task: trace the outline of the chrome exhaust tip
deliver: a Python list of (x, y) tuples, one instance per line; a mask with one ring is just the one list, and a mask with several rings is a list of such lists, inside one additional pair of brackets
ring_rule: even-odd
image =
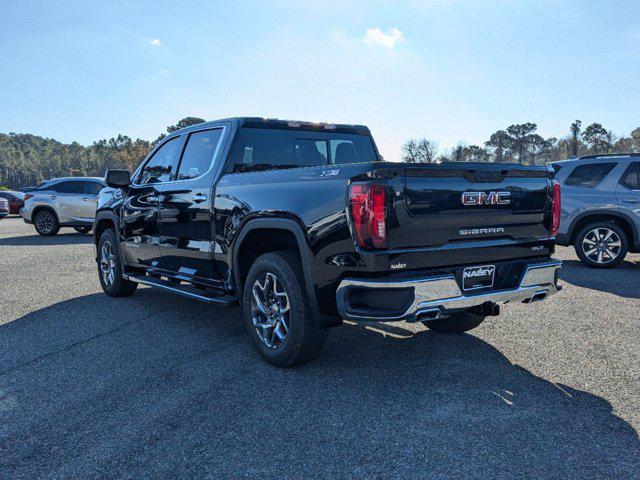
[(432, 308), (421, 312), (416, 316), (414, 322), (421, 322), (428, 321), (437, 320), (441, 317), (442, 311), (438, 308)]
[(544, 300), (547, 298), (548, 294), (548, 290), (543, 290), (545, 291), (539, 291), (535, 293), (532, 297), (524, 301), (523, 303), (531, 303)]

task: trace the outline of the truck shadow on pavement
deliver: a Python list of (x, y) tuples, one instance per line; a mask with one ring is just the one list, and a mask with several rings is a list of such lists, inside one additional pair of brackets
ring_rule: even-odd
[(69, 233), (62, 233), (55, 236), (49, 237), (41, 236), (37, 234), (34, 235), (14, 237), (0, 238), (0, 246), (40, 246), (63, 245), (70, 245), (87, 244), (92, 243), (93, 236), (89, 234)]
[(596, 269), (588, 267), (577, 260), (563, 260), (563, 267), (560, 271), (560, 279), (573, 285), (594, 290), (606, 292), (626, 298), (640, 298), (640, 263), (625, 261), (620, 264), (616, 267), (611, 269)]
[(221, 310), (142, 288), (131, 298), (113, 299), (98, 293), (69, 300), (26, 315), (0, 327), (0, 470), (21, 477), (87, 478), (104, 477), (206, 478), (253, 477), (382, 477), (631, 478), (640, 471), (640, 439), (631, 425), (614, 414), (610, 403), (603, 398), (542, 379), (510, 361), (496, 349), (473, 335), (445, 336), (425, 330), (414, 332), (397, 325), (346, 325), (332, 331), (322, 358), (308, 365), (283, 371), (262, 363), (243, 331), (239, 309)]

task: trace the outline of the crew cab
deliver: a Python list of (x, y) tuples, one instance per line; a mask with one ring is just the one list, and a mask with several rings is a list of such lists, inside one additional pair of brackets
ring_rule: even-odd
[(93, 228), (100, 282), (105, 292), (113, 297), (132, 295), (140, 283), (223, 307), (241, 305), (247, 331), (264, 359), (281, 367), (306, 362), (319, 354), (330, 328), (346, 320), (423, 322), (428, 328), (445, 333), (464, 332), (479, 325), (487, 316), (498, 315), (501, 303), (540, 301), (559, 290), (557, 273), (562, 263), (552, 258), (560, 211), (560, 189), (550, 167), (466, 163), (412, 164), (384, 162), (366, 126), (322, 124), (256, 118), (231, 118), (192, 126), (173, 133), (156, 146), (133, 174), (118, 169), (106, 172), (108, 188), (101, 192)]

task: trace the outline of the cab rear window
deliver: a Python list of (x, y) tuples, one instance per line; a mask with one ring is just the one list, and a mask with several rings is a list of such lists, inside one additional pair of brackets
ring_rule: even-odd
[(279, 129), (254, 128), (242, 127), (237, 134), (230, 154), (228, 171), (235, 172), (242, 172), (338, 164), (376, 162), (378, 159), (370, 137), (366, 135), (339, 133), (328, 133), (312, 131)]
[(581, 165), (576, 167), (567, 178), (565, 182), (567, 185), (594, 188), (616, 167), (617, 163), (595, 163), (591, 164)]

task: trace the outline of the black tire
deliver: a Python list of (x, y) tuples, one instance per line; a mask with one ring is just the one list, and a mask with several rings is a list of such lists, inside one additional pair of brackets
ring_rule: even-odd
[(479, 326), (484, 320), (486, 316), (468, 312), (460, 312), (447, 317), (436, 320), (432, 320), (423, 322), (429, 329), (439, 333), (450, 334), (461, 334)]
[[(620, 226), (613, 222), (600, 221), (591, 223), (582, 228), (576, 235), (574, 243), (574, 249), (580, 260), (589, 267), (596, 268), (610, 268), (614, 267), (623, 261), (628, 251), (629, 242), (626, 234)], [(614, 253), (616, 256), (612, 259), (607, 250)], [(596, 251), (587, 255), (594, 250)]]
[(54, 211), (48, 208), (45, 208), (38, 210), (33, 218), (33, 223), (38, 234), (42, 236), (54, 236), (58, 233), (60, 228), (57, 216)]
[(81, 226), (79, 227), (73, 227), (75, 231), (79, 233), (80, 234), (88, 234), (92, 229), (92, 227), (88, 226)]
[[(103, 291), (108, 295), (114, 297), (124, 297), (132, 295), (136, 291), (138, 284), (123, 278), (122, 266), (120, 253), (113, 229), (106, 229), (102, 234), (98, 243), (98, 270), (99, 278)], [(106, 273), (107, 266), (112, 276)], [(112, 258), (106, 253), (111, 252)]]
[[(305, 363), (317, 357), (320, 353), (327, 337), (328, 329), (319, 329), (315, 326), (303, 287), (304, 279), (298, 257), (290, 252), (280, 251), (262, 255), (251, 266), (244, 285), (243, 298), (243, 316), (247, 332), (264, 360), (278, 367), (288, 367)], [(254, 294), (255, 287), (259, 297), (263, 297), (261, 292), (267, 290), (277, 292), (271, 305), (274, 310), (268, 310), (273, 317), (266, 317), (258, 307)], [(270, 322), (275, 324), (272, 328), (256, 327), (256, 323), (264, 325)], [(284, 340), (275, 335), (277, 330), (284, 336)], [(281, 312), (287, 308), (288, 312), (275, 314), (279, 308)], [(269, 305), (269, 299), (261, 304)], [(270, 338), (272, 345), (268, 344)]]

